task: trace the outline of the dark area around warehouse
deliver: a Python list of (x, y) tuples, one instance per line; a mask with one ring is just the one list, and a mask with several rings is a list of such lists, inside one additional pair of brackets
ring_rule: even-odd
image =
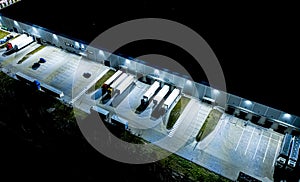
[[(39, 1), (33, 0), (20, 2), (11, 7), (2, 10), (3, 14), (24, 22), (32, 23), (80, 40), (89, 43), (102, 32), (117, 24), (134, 19), (151, 17), (169, 19), (183, 24), (196, 31), (205, 40), (215, 53), (223, 69), (227, 85), (228, 92), (275, 108), (296, 115), (300, 115), (299, 110), (294, 105), (300, 101), (297, 85), (298, 70), (297, 61), (298, 56), (295, 44), (299, 38), (296, 32), (300, 29), (296, 26), (297, 19), (295, 7), (291, 4), (268, 3), (221, 4), (191, 3), (160, 1), (108, 1), (102, 1), (98, 3), (94, 1), (75, 3), (67, 0), (62, 3), (50, 1)], [(200, 82), (207, 79), (202, 69), (190, 55), (176, 46), (156, 41), (142, 41), (121, 48), (120, 53), (133, 57), (148, 53), (162, 54), (170, 57), (182, 64), (189, 72), (195, 81)]]
[[(136, 2), (100, 1), (92, 1), (76, 3), (68, 0), (63, 3), (50, 1), (24, 0), (10, 7), (0, 11), (4, 15), (26, 23), (32, 23), (88, 43), (105, 30), (117, 24), (133, 19), (150, 17), (170, 19), (176, 21), (193, 29), (206, 40), (216, 55), (224, 71), (228, 92), (286, 112), (300, 116), (300, 112), (296, 104), (300, 102), (300, 91), (298, 87), (298, 70), (297, 61), (299, 57), (297, 53), (295, 44), (299, 38), (296, 11), (295, 5), (269, 4), (226, 4), (226, 6), (214, 4), (210, 5), (202, 3), (164, 2), (149, 1), (145, 0)], [(42, 146), (41, 150), (36, 150), (40, 144), (32, 146), (16, 136), (4, 127), (0, 127), (1, 131), (2, 156), (7, 159), (4, 163), (9, 171), (15, 171), (19, 174), (21, 167), (25, 172), (19, 175), (36, 176), (40, 179), (55, 178), (59, 176), (66, 179), (71, 176), (75, 179), (97, 173), (96, 169), (90, 172), (88, 167), (84, 172), (81, 168), (68, 168), (73, 165), (78, 167), (78, 163), (85, 166), (98, 165), (92, 156), (101, 156), (98, 162), (106, 161), (109, 166), (105, 167), (101, 174), (109, 173), (120, 165), (111, 160), (104, 157), (92, 150), (93, 155), (87, 156), (81, 156), (79, 152), (70, 151), (78, 145), (70, 143), (73, 139), (65, 139), (54, 146)], [(181, 63), (189, 72), (195, 81), (200, 82), (207, 80), (202, 69), (191, 56), (181, 49), (168, 43), (156, 41), (140, 41), (123, 47), (119, 50), (122, 54), (136, 57), (145, 54), (153, 53), (166, 55)], [(120, 179), (134, 180), (129, 178), (122, 178), (126, 175), (145, 172), (142, 168), (129, 168), (114, 178)], [(129, 166), (124, 164), (117, 168), (118, 172)], [(13, 109), (14, 105), (8, 103), (7, 108)], [(44, 171), (44, 168), (49, 169), (54, 171)], [(15, 173), (7, 176), (16, 177)], [(19, 119), (13, 117), (14, 121)], [(59, 136), (55, 142), (59, 141)], [(34, 168), (30, 168), (33, 164)]]

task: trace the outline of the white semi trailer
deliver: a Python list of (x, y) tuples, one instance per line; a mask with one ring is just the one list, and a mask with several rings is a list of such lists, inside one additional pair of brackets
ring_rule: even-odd
[(33, 37), (29, 36), (25, 34), (21, 34), (21, 35), (9, 41), (8, 43), (10, 43), (13, 49), (14, 47), (15, 51), (19, 50), (25, 47), (31, 43), (35, 41), (34, 40)]
[(175, 88), (167, 98), (164, 103), (162, 107), (166, 110), (168, 110), (174, 102), (179, 95), (180, 94), (180, 90), (176, 88)]
[(157, 104), (159, 104), (169, 91), (170, 87), (168, 85), (164, 85), (162, 89), (155, 95), (153, 99), (153, 103), (156, 105)]
[(155, 81), (144, 94), (142, 100), (141, 99), (141, 104), (144, 105), (148, 104), (150, 99), (151, 99), (157, 90), (160, 86), (160, 83), (157, 81)]

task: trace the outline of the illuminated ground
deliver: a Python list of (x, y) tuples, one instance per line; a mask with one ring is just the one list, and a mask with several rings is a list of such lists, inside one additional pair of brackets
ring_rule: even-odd
[[(103, 75), (109, 68), (97, 63), (88, 60), (78, 55), (76, 55), (52, 46), (47, 46), (29, 57), (19, 65), (18, 62), (21, 58), (31, 51), (35, 49), (41, 45), (35, 43), (30, 45), (22, 50), (10, 56), (1, 59), (5, 59), (2, 63), (3, 66), (7, 66), (13, 73), (19, 71), (33, 78), (37, 79), (41, 82), (47, 84), (56, 88), (64, 92), (65, 97), (64, 98), (66, 102), (71, 102), (78, 98), (81, 95)], [(32, 65), (36, 62), (38, 62), (40, 58), (44, 58), (46, 61), (46, 63), (41, 63), (41, 66), (37, 70), (32, 69)], [(86, 78), (82, 75), (85, 73), (89, 73), (92, 75), (88, 78)]]
[[(137, 116), (132, 110), (139, 104), (140, 98), (148, 86), (142, 87), (143, 83), (138, 85), (117, 108), (118, 114), (129, 120), (133, 131), (145, 139), (165, 149), (175, 152), (181, 156), (228, 178), (234, 180), (238, 177), (239, 172), (242, 171), (264, 181), (272, 181), (273, 177), (274, 163), (279, 151), (283, 135), (273, 131), (248, 123), (248, 125), (244, 127), (244, 121), (235, 117), (228, 115), (225, 112), (215, 130), (202, 141), (197, 143), (195, 138), (212, 107), (194, 99), (192, 99), (172, 129), (168, 131), (163, 123), (162, 118), (155, 121), (150, 120), (150, 114), (151, 110), (149, 107), (142, 116)], [(138, 129), (140, 127), (143, 129)], [(148, 127), (148, 129), (143, 128)]]
[[(283, 136), (275, 132), (250, 124), (244, 127), (244, 121), (228, 115), (224, 113), (219, 123), (213, 132), (202, 141), (197, 143), (195, 138), (204, 121), (211, 110), (213, 106), (205, 104), (194, 98), (193, 97), (171, 130), (166, 130), (166, 117), (162, 117), (154, 120), (150, 118), (153, 104), (152, 102), (141, 115), (134, 114), (134, 110), (140, 104), (140, 100), (143, 94), (147, 89), (149, 85), (136, 81), (134, 89), (131, 92), (115, 109), (118, 114), (128, 120), (131, 131), (135, 134), (163, 148), (176, 153), (181, 156), (196, 163), (233, 180), (237, 178), (239, 172), (241, 171), (265, 181), (272, 180), (275, 159), (278, 153)], [(110, 69), (102, 64), (90, 61), (78, 55), (70, 53), (53, 46), (47, 46), (34, 54), (20, 64), (17, 62), (28, 53), (40, 46), (36, 42), (29, 46), (16, 53), (6, 57), (0, 56), (0, 61), (5, 71), (10, 73), (19, 71), (27, 75), (37, 79), (64, 92), (66, 101), (70, 103), (76, 101), (74, 105), (84, 111), (88, 111), (92, 105), (95, 105), (100, 102), (91, 98), (92, 93), (87, 94), (86, 91), (103, 75)], [(36, 70), (31, 69), (32, 64), (38, 61), (42, 56), (46, 61)], [(84, 72), (92, 74), (88, 79), (83, 76)], [(0, 52), (1, 56), (4, 50), (3, 48)]]

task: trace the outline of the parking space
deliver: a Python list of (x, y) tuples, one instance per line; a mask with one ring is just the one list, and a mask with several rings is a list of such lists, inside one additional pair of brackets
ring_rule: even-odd
[[(235, 167), (234, 170), (239, 169), (237, 170), (243, 171), (250, 175), (256, 176), (258, 178), (267, 178), (272, 180), (273, 178), (274, 163), (279, 151), (280, 146), (282, 141), (283, 135), (270, 130), (265, 129), (258, 126), (247, 123), (243, 120), (230, 116), (224, 114), (222, 118), (224, 123), (223, 127), (221, 129), (215, 137), (210, 143), (203, 151), (213, 156), (218, 158)], [(233, 176), (237, 175), (239, 171), (226, 171)], [(220, 166), (222, 166), (221, 162)]]
[[(52, 46), (46, 46), (38, 51), (34, 52), (36, 49), (41, 47), (41, 45), (35, 42), (19, 51), (7, 56), (0, 56), (1, 67), (3, 67), (5, 72), (12, 73), (21, 72), (25, 74), (57, 89), (64, 93), (64, 100), (70, 103), (73, 103), (101, 78), (109, 69), (109, 68), (103, 65), (84, 58), (83, 57)], [(42, 63), (39, 61), (41, 57), (46, 61)], [(0, 49), (0, 51), (4, 52), (6, 48)], [(37, 67), (33, 68), (36, 63)]]
[(135, 113), (135, 109), (140, 105), (141, 99), (143, 95), (150, 86), (141, 82), (137, 81), (135, 84), (134, 88), (122, 102), (115, 109), (116, 113), (129, 121), (129, 126), (133, 129), (143, 130), (143, 137), (145, 137), (152, 141), (154, 141), (150, 138), (155, 138), (155, 135), (151, 136), (152, 131), (150, 130), (155, 130), (156, 134), (159, 135), (163, 134), (164, 137), (173, 138), (171, 143), (179, 141), (177, 139), (183, 140), (182, 139), (186, 140), (192, 135), (196, 135), (198, 132), (208, 114), (211, 109), (212, 108), (206, 105), (201, 105), (199, 100), (191, 99), (188, 107), (186, 107), (184, 111), (180, 116), (171, 130), (167, 130), (163, 123), (163, 120), (167, 119), (164, 114), (162, 117), (155, 119), (151, 118), (152, 108), (153, 104), (151, 102), (149, 105), (142, 113), (138, 114)]
[[(192, 99), (192, 104), (194, 105), (190, 108), (196, 108), (191, 110), (192, 114), (194, 116), (196, 117), (190, 117), (189, 119), (184, 120), (184, 124), (190, 123), (188, 124), (190, 124), (188, 128), (192, 140), (194, 140), (195, 135), (196, 136), (204, 122), (207, 116), (211, 110), (212, 108), (209, 106), (205, 104), (201, 104), (199, 101)], [(179, 125), (181, 124), (182, 120), (178, 120), (174, 125), (172, 129), (169, 131), (168, 136), (171, 137), (172, 137), (175, 132), (178, 128)], [(186, 122), (186, 120), (190, 120), (193, 122)], [(200, 109), (195, 109), (198, 108)]]
[[(171, 130), (167, 130), (165, 126), (167, 118), (163, 116), (155, 119), (151, 118), (154, 104), (151, 102), (147, 108), (140, 114), (136, 114), (135, 111), (141, 103), (141, 98), (150, 86), (137, 80), (133, 86), (132, 91), (114, 108), (109, 109), (129, 122), (129, 127), (133, 133), (137, 134), (143, 138), (163, 148), (176, 153), (196, 163), (231, 179), (236, 179), (240, 170), (252, 176), (262, 179), (266, 178), (272, 180), (273, 176), (274, 164), (282, 142), (283, 135), (224, 113), (214, 131), (203, 140), (197, 143), (195, 138), (212, 108), (212, 106), (201, 102), (198, 99), (192, 98), (180, 116)], [(25, 55), (39, 47), (39, 44), (35, 43), (7, 57), (0, 56), (1, 65), (15, 72), (19, 71), (25, 74), (57, 89), (63, 92), (65, 100), (88, 112), (90, 107), (97, 104), (101, 107), (108, 107), (114, 97), (107, 103), (103, 105), (99, 103), (99, 100), (94, 100), (90, 94), (85, 94), (86, 91), (110, 69), (101, 64), (86, 59), (81, 56), (67, 52), (56, 47), (48, 46), (31, 55), (25, 60), (20, 63), (19, 62)], [(40, 64), (38, 68), (33, 69), (32, 65), (40, 60), (40, 58), (44, 58), (45, 62)]]
[(145, 111), (140, 114), (136, 114), (135, 111), (136, 109), (140, 104), (142, 96), (146, 91), (149, 87), (149, 85), (143, 83), (138, 81), (139, 82), (136, 82), (133, 89), (115, 109), (116, 113), (129, 121), (129, 126), (133, 127), (131, 128), (141, 129), (146, 130), (144, 129), (149, 129), (153, 128), (159, 124), (162, 120), (162, 118), (157, 118), (159, 119), (153, 120), (151, 119), (152, 107), (152, 105), (149, 105), (145, 110)]
[[(78, 55), (73, 54), (52, 46), (47, 46), (35, 53), (31, 55), (21, 63), (17, 64), (25, 55), (39, 47), (41, 45), (34, 43), (36, 44), (31, 45), (23, 50), (14, 54), (10, 57), (6, 58), (3, 62), (4, 66), (10, 67), (11, 70), (15, 72), (19, 71), (33, 78), (37, 79), (41, 82), (51, 86), (65, 93), (64, 99), (68, 102), (73, 102), (98, 80), (103, 74), (108, 71), (108, 67), (103, 65), (86, 59)], [(40, 58), (44, 58), (46, 61), (45, 63), (41, 63), (37, 69), (33, 69), (32, 65), (38, 62)], [(85, 75), (89, 75), (89, 77), (83, 76)]]
[(40, 45), (35, 42), (33, 42), (33, 43), (18, 51), (9, 55), (4, 56), (3, 54), (6, 50), (6, 48), (4, 48), (0, 49), (0, 61), (2, 66), (11, 66), (15, 65), (18, 61), (19, 60), (24, 56), (31, 51), (35, 49)]
[[(166, 134), (161, 139), (154, 142), (153, 143), (158, 146), (172, 152), (176, 152), (180, 149), (185, 147), (189, 142), (189, 138), (193, 138), (192, 134), (193, 134), (195, 130), (199, 130), (199, 128), (193, 128), (195, 122), (198, 122), (192, 118), (197, 118), (198, 112), (200, 108), (200, 104), (197, 100), (191, 99), (191, 100), (187, 105), (182, 113), (176, 122), (178, 125), (175, 130), (167, 131), (165, 130), (165, 126), (163, 127), (159, 127), (161, 133), (166, 132)], [(153, 131), (145, 131), (142, 136), (146, 138), (147, 140), (151, 140), (153, 136), (152, 135)], [(192, 150), (188, 150), (187, 152), (189, 155)], [(171, 136), (170, 132), (172, 132)]]

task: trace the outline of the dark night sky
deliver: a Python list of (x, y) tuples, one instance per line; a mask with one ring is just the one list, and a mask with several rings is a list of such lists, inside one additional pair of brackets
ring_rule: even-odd
[[(207, 42), (215, 53), (224, 71), (228, 92), (299, 116), (300, 112), (294, 104), (300, 102), (300, 91), (298, 87), (298, 69), (297, 63), (299, 59), (297, 43), (299, 39), (297, 22), (299, 22), (295, 4), (252, 4), (248, 3), (240, 4), (216, 4), (173, 2), (151, 1), (145, 0), (136, 2), (100, 1), (84, 1), (77, 3), (67, 0), (65, 5), (59, 4), (53, 4), (53, 1), (47, 1), (33, 0), (29, 1), (25, 0), (3, 10), (3, 14), (25, 22), (30, 22), (81, 40), (88, 42), (92, 41), (95, 37), (105, 30), (119, 23), (137, 18), (152, 17), (170, 19), (186, 25), (200, 34)], [(170, 45), (165, 49), (158, 49), (165, 46), (158, 42), (150, 42), (144, 41), (125, 47), (119, 52), (132, 57), (148, 53), (158, 53), (173, 57), (185, 67), (196, 81), (206, 80), (199, 73), (200, 69), (192, 58), (187, 64), (181, 61), (191, 57), (182, 51), (173, 51), (179, 49)]]

